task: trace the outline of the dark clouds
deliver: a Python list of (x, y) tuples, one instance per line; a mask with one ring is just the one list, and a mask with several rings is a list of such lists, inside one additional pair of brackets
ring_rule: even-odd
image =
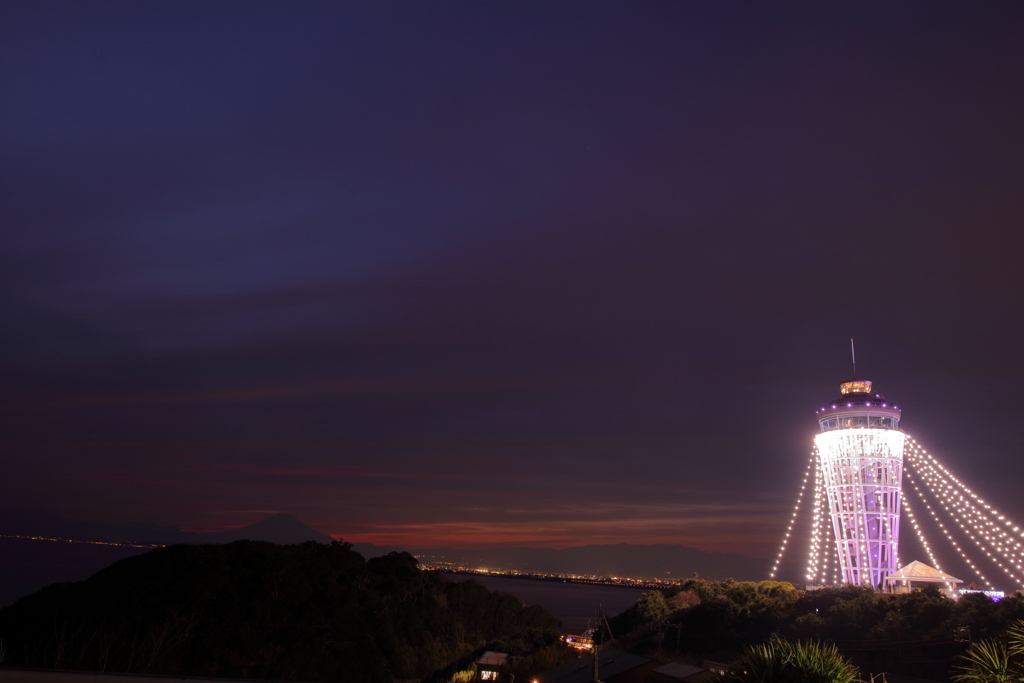
[(3, 192), (0, 274), (4, 502), (93, 519), (138, 519), (202, 527), (247, 523), (252, 510), (283, 509), (346, 538), (428, 542), (662, 540), (763, 554), (775, 542), (810, 444), (813, 409), (847, 376), (846, 339), (857, 337), (862, 371), (905, 408), (906, 426), (967, 479), (1024, 519), (1009, 482), (1021, 475), (1013, 429), (1022, 407), (1021, 245), (1024, 13), (1013, 4), (891, 3), (842, 7), (795, 3), (770, 7), (671, 4), (387, 5), (340, 9), (332, 4), (32, 4), (8, 6), (0, 20), (0, 182)]

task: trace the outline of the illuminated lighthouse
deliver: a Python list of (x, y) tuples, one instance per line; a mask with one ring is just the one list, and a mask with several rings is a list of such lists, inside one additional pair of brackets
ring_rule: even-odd
[(828, 503), (840, 566), (844, 582), (883, 590), (883, 578), (899, 569), (898, 560), (903, 454), (905, 435), (899, 428), (901, 411), (872, 389), (872, 382), (854, 380), (840, 384), (840, 396), (816, 412), (821, 431), (815, 438), (823, 484)]

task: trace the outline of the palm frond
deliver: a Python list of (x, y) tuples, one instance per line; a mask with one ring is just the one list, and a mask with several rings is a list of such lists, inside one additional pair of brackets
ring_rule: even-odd
[(858, 669), (842, 655), (834, 645), (817, 642), (792, 642), (776, 635), (764, 643), (747, 648), (731, 669), (730, 680), (740, 683), (856, 683), (860, 680)]
[(1009, 644), (1008, 650), (1011, 657), (1020, 657), (1024, 656), (1024, 620), (1016, 620), (1009, 628), (1007, 632)]
[(1019, 668), (1011, 659), (1009, 652), (1005, 643), (992, 640), (987, 640), (973, 644), (961, 657), (966, 663), (957, 667), (959, 673), (954, 674), (952, 679), (960, 683), (1014, 683), (1022, 680)]

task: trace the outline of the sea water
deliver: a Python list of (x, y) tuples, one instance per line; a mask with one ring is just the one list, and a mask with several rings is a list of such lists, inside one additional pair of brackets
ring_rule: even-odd
[(538, 605), (561, 621), (564, 629), (578, 633), (587, 627), (589, 621), (593, 621), (596, 607), (600, 606), (607, 617), (612, 617), (633, 606), (646, 589), (608, 585), (601, 585), (532, 579), (445, 573), (446, 577), (455, 582), (475, 579), (489, 589), (513, 594), (527, 605)]

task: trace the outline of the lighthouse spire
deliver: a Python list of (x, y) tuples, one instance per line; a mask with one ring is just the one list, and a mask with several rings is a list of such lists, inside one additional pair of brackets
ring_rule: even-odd
[(854, 339), (851, 337), (851, 354), (853, 369), (853, 379), (856, 380), (856, 363), (854, 343)]

